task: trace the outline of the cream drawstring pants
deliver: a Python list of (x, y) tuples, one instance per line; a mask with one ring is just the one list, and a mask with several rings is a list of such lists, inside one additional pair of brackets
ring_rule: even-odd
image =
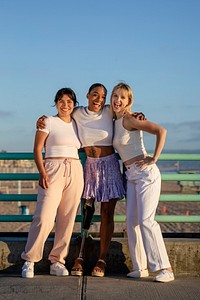
[(134, 270), (143, 270), (147, 268), (147, 261), (151, 271), (153, 272), (162, 269), (171, 267), (166, 250), (160, 227), (158, 223), (154, 219), (159, 200), (161, 184), (161, 176), (158, 167), (154, 164), (141, 169), (134, 164), (127, 166), (126, 176), (127, 178), (127, 196), (126, 194), (127, 202), (126, 212), (127, 218), (127, 225), (128, 241), (130, 253)]
[(83, 169), (80, 161), (78, 160), (68, 158), (66, 159), (50, 159), (45, 161), (45, 168), (49, 176), (50, 181), (49, 186), (46, 190), (39, 186), (38, 191), (37, 203), (35, 213), (31, 225), (25, 250), (21, 255), (22, 259), (32, 262), (37, 262), (42, 259), (45, 242), (53, 227), (55, 221), (55, 235), (53, 247), (49, 255), (49, 259), (52, 263), (59, 262), (63, 264), (65, 263), (65, 257), (67, 256), (69, 249), (70, 241), (77, 211), (80, 202), (83, 189)]

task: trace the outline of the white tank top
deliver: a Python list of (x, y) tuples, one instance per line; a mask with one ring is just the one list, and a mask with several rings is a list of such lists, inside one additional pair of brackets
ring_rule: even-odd
[(146, 152), (143, 141), (143, 134), (141, 130), (136, 130), (130, 131), (126, 130), (123, 126), (123, 118), (114, 121), (114, 132), (113, 145), (119, 154), (123, 162), (124, 162), (130, 159), (143, 154), (146, 154)]
[(113, 118), (109, 106), (105, 105), (99, 112), (93, 112), (89, 110), (85, 107), (79, 107), (75, 108), (72, 115), (76, 122), (78, 129), (79, 137), (82, 143), (82, 147), (93, 146), (112, 146), (113, 130)]
[(38, 130), (43, 131), (47, 133), (48, 135), (45, 145), (45, 157), (68, 157), (75, 158), (79, 159), (78, 152), (79, 147), (80, 149), (80, 143), (76, 126), (75, 122), (73, 119), (71, 123), (67, 123), (62, 120), (57, 116), (50, 116), (45, 119), (46, 128)]

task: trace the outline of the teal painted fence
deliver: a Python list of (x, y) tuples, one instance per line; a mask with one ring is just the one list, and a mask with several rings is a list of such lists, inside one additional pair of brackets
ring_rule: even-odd
[[(161, 176), (163, 181), (176, 181), (185, 183), (190, 182), (195, 183), (199, 189), (200, 187), (200, 173), (192, 173), (192, 174), (188, 172), (187, 174), (167, 174), (163, 173)], [(197, 194), (161, 194), (160, 201), (169, 202), (200, 202), (200, 190), (197, 190)], [(176, 222), (174, 223), (183, 222), (191, 222), (200, 223), (200, 215), (191, 216), (181, 215), (156, 215), (156, 220), (159, 222)], [(38, 173), (0, 173), (0, 181), (31, 181), (38, 180)], [(36, 201), (37, 194), (0, 194), (0, 201), (7, 202), (21, 202)], [(200, 154), (161, 154), (159, 160), (168, 161), (200, 161)], [(0, 153), (0, 160), (34, 160), (33, 153)], [(32, 215), (4, 215), (0, 214), (0, 222), (32, 222)], [(125, 215), (115, 215), (115, 222), (125, 222)], [(100, 215), (94, 215), (93, 222), (100, 222)], [(85, 160), (85, 153), (80, 152), (80, 158), (83, 164)], [(82, 214), (76, 216), (76, 222), (82, 222)]]

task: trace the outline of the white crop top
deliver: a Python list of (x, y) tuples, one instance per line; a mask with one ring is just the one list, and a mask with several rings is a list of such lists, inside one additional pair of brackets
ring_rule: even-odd
[(75, 158), (79, 159), (78, 152), (79, 147), (80, 149), (80, 142), (78, 138), (78, 134), (75, 122), (73, 119), (71, 123), (67, 123), (62, 120), (57, 116), (50, 116), (45, 119), (46, 128), (38, 130), (43, 131), (48, 134), (45, 145), (45, 157), (68, 157)]
[(119, 154), (123, 162), (124, 162), (130, 159), (143, 154), (146, 154), (146, 152), (143, 141), (143, 134), (141, 130), (136, 130), (130, 131), (126, 130), (123, 126), (123, 118), (119, 118), (121, 119), (115, 120), (114, 127), (114, 132), (113, 145)]
[(78, 129), (79, 137), (82, 143), (82, 147), (93, 146), (112, 146), (113, 130), (113, 118), (109, 106), (105, 105), (99, 112), (93, 112), (89, 110), (85, 107), (79, 107), (75, 108), (72, 115), (76, 122)]

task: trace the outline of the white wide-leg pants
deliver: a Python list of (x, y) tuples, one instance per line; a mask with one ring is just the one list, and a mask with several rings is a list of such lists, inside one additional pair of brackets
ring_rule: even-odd
[(159, 224), (154, 219), (159, 200), (161, 184), (161, 178), (159, 170), (156, 164), (151, 165), (144, 168), (136, 167), (135, 162), (127, 167), (126, 175), (127, 179), (127, 196), (126, 194), (127, 202), (126, 212), (127, 218), (127, 225), (128, 241), (130, 253), (134, 270), (142, 270), (147, 268), (147, 262), (152, 272), (162, 269), (171, 267)]

